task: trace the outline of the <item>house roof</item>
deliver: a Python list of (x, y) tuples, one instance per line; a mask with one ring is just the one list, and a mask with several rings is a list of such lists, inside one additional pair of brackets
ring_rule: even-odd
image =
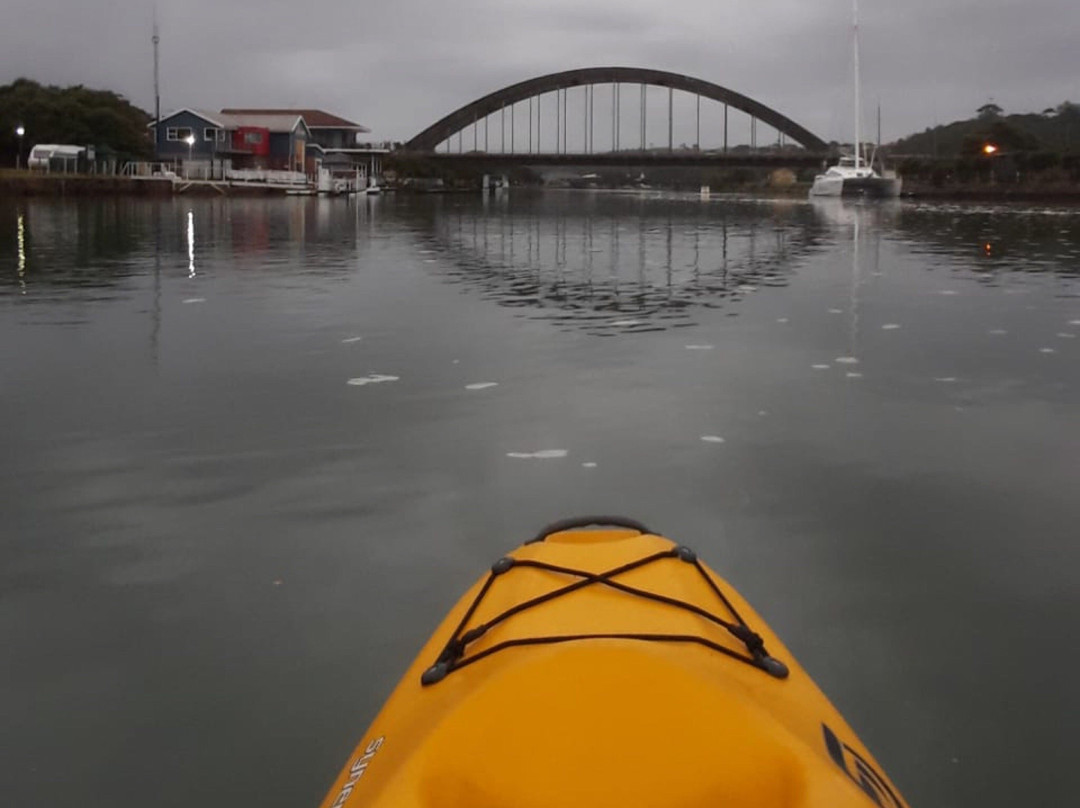
[(310, 129), (330, 128), (339, 129), (348, 129), (366, 133), (371, 132), (369, 128), (325, 111), (316, 109), (253, 109), (230, 108), (222, 110), (222, 114), (231, 115), (297, 115), (304, 118), (305, 122)]
[(272, 132), (292, 132), (299, 124), (309, 128), (302, 116), (294, 112), (284, 113), (250, 112), (226, 112), (217, 114), (217, 118), (222, 121), (224, 128), (231, 129), (242, 127), (264, 128)]
[[(221, 120), (222, 116), (217, 113), (193, 108), (182, 108), (173, 111), (162, 116), (160, 120), (164, 122), (182, 113), (188, 113), (196, 116), (220, 128), (225, 128), (225, 124)], [(148, 124), (148, 128), (152, 128), (157, 125), (157, 121), (152, 121)]]
[[(220, 113), (192, 108), (183, 108), (163, 115), (161, 119), (163, 123), (183, 113), (191, 114), (218, 128), (232, 130), (242, 127), (261, 128), (277, 133), (286, 133), (291, 132), (301, 125), (310, 130), (311, 126), (299, 111), (249, 110), (225, 110)], [(148, 128), (156, 127), (156, 122), (150, 122)], [(361, 127), (362, 131), (370, 131)]]

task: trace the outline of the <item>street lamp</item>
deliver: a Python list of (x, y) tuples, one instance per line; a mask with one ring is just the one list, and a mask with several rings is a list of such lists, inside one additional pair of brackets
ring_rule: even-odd
[(21, 167), (21, 160), (22, 140), (25, 134), (25, 130), (24, 126), (20, 125), (15, 128), (15, 133), (19, 139), (17, 148), (16, 159), (16, 171)]
[[(992, 158), (999, 153), (999, 147), (995, 144), (990, 142), (986, 142), (981, 151), (986, 158)], [(989, 159), (990, 167), (990, 177), (991, 185), (996, 184), (996, 175), (994, 161)]]
[(190, 180), (190, 165), (192, 158), (192, 148), (195, 142), (195, 138), (193, 134), (189, 134), (185, 139), (189, 149), (188, 163), (185, 166), (185, 178)]

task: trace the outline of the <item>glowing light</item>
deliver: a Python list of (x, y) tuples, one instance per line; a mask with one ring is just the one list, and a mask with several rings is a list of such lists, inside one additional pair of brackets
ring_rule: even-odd
[(189, 278), (196, 278), (195, 261), (195, 234), (193, 212), (189, 210), (187, 218), (187, 237), (188, 255), (189, 263), (188, 267), (189, 273)]
[(998, 147), (994, 144), (990, 143), (986, 143), (983, 148), (983, 153), (988, 156), (994, 154), (998, 151)]

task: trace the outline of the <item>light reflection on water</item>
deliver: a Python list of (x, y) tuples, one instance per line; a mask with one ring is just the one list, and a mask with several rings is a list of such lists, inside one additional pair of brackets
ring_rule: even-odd
[(187, 216), (187, 238), (188, 260), (188, 278), (196, 278), (195, 259), (195, 234), (194, 211), (189, 210)]

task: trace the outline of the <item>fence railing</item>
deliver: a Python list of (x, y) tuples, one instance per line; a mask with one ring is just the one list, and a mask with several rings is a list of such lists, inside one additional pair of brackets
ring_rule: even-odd
[(258, 169), (230, 169), (225, 171), (225, 179), (234, 182), (257, 183), (272, 185), (307, 185), (309, 181), (307, 175), (302, 172), (280, 170)]
[(152, 161), (129, 161), (123, 164), (118, 173), (122, 176), (150, 178), (174, 178), (178, 176), (176, 165), (172, 162)]
[(130, 161), (125, 163), (119, 172), (123, 176), (146, 178), (166, 178), (180, 181), (187, 180), (220, 181), (280, 186), (306, 186), (311, 181), (304, 172), (266, 169), (231, 169), (203, 162), (195, 162), (179, 166), (172, 162), (154, 162)]

